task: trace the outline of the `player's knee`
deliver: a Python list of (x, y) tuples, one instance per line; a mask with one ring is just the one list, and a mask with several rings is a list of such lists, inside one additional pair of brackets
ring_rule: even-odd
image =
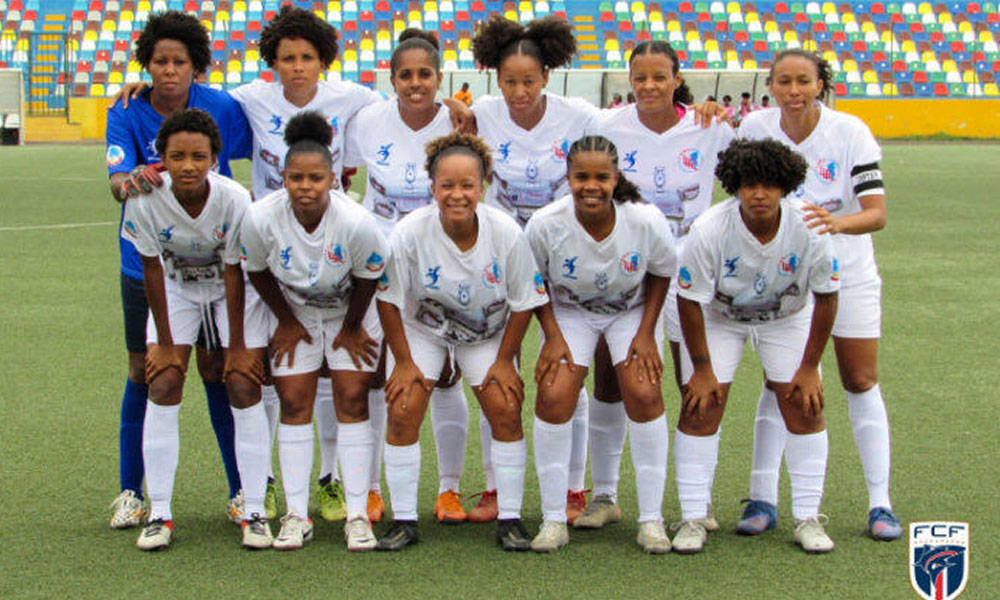
[(493, 434), (493, 438), (499, 441), (517, 441), (523, 437), (522, 427), (520, 415), (520, 407), (516, 404), (512, 406), (506, 402), (495, 403), (488, 416)]
[(179, 403), (182, 395), (184, 380), (184, 376), (177, 368), (169, 368), (156, 376), (149, 384), (149, 397), (155, 404), (166, 405), (173, 405)]
[(565, 393), (560, 393), (552, 388), (546, 389), (547, 386), (542, 386), (538, 393), (536, 400), (536, 415), (542, 420), (548, 423), (557, 424), (561, 424), (567, 422), (573, 415), (575, 408), (576, 395), (572, 398), (567, 398)]
[(416, 442), (419, 435), (419, 430), (422, 415), (418, 415), (413, 405), (399, 399), (389, 406), (387, 421), (387, 441), (396, 445), (408, 445)]
[(658, 387), (650, 385), (644, 385), (628, 390), (625, 396), (625, 407), (627, 415), (632, 421), (645, 422), (655, 419), (664, 413), (663, 399)]
[(334, 395), (337, 415), (338, 420), (347, 423), (357, 423), (367, 421), (369, 417), (369, 408), (366, 394), (359, 398), (355, 397), (351, 400), (346, 397), (341, 401), (336, 394)]
[(248, 408), (256, 404), (260, 399), (260, 386), (242, 374), (234, 372), (227, 377), (226, 386), (232, 408), (243, 409)]
[(877, 374), (874, 369), (855, 369), (854, 372), (841, 374), (843, 388), (848, 392), (853, 393), (862, 393), (874, 387), (877, 383)]
[(333, 383), (333, 393), (335, 399), (342, 399), (348, 403), (354, 404), (364, 401), (366, 407), (369, 390), (370, 389), (368, 383), (365, 379), (356, 377), (337, 377)]
[(678, 422), (678, 429), (684, 433), (689, 435), (700, 436), (707, 436), (714, 435), (718, 430), (721, 422), (722, 412), (709, 410), (702, 415), (695, 414), (691, 415), (681, 412)]

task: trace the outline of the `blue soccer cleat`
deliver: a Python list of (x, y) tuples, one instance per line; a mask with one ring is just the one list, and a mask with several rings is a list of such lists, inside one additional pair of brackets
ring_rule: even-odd
[(743, 499), (741, 502), (746, 504), (742, 518), (737, 527), (737, 533), (741, 535), (757, 535), (776, 527), (778, 518), (778, 515), (776, 506), (763, 501), (747, 499)]
[(869, 513), (869, 522), (868, 529), (870, 537), (879, 541), (892, 541), (898, 539), (902, 534), (902, 528), (899, 520), (890, 509), (883, 507), (875, 507)]

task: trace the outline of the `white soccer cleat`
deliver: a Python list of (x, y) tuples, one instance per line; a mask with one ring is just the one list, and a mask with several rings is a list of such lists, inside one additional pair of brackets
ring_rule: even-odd
[(671, 548), (671, 542), (665, 530), (662, 519), (656, 519), (639, 523), (639, 528), (637, 536), (637, 542), (647, 554), (664, 554), (670, 552)]
[(244, 520), (241, 525), (242, 529), (242, 545), (244, 548), (257, 550), (270, 548), (274, 540), (273, 536), (266, 518), (254, 512), (249, 520)]
[(620, 521), (621, 517), (621, 511), (614, 499), (605, 494), (599, 494), (594, 497), (582, 514), (575, 518), (573, 524), (574, 528), (587, 529), (595, 529), (602, 528), (604, 525)]
[(345, 524), (344, 529), (347, 546), (348, 551), (357, 552), (369, 551), (374, 550), (378, 542), (372, 530), (370, 522), (364, 515), (356, 515), (348, 520)]
[(671, 529), (677, 532), (672, 542), (673, 551), (684, 554), (689, 554), (698, 553), (702, 551), (704, 544), (707, 539), (707, 532), (702, 519), (696, 519), (692, 520), (685, 520), (671, 526)]
[(148, 523), (140, 535), (136, 544), (139, 549), (147, 551), (154, 551), (164, 549), (168, 547), (171, 541), (174, 526), (172, 520), (157, 519)]
[(830, 553), (835, 547), (833, 540), (826, 534), (823, 524), (829, 521), (825, 515), (819, 515), (803, 520), (796, 520), (796, 526), (794, 534), (795, 543), (799, 545), (807, 553)]
[(707, 532), (714, 532), (719, 530), (719, 524), (714, 514), (712, 502), (707, 504), (707, 512), (706, 517), (700, 520), (702, 524)]
[(312, 541), (313, 535), (313, 525), (310, 519), (301, 517), (290, 512), (281, 519), (282, 525), (278, 536), (273, 540), (272, 547), (277, 550), (297, 550), (302, 548), (306, 542)]
[(141, 501), (133, 490), (123, 490), (111, 504), (112, 515), (110, 521), (110, 525), (112, 529), (125, 529), (141, 526), (146, 516), (146, 509), (142, 500)]
[(541, 526), (539, 532), (531, 542), (531, 549), (536, 552), (542, 553), (547, 552), (554, 552), (565, 546), (569, 543), (569, 538), (568, 529), (566, 523), (554, 521), (544, 521)]
[(236, 495), (228, 501), (227, 508), (227, 518), (232, 522), (238, 525), (242, 525), (245, 513), (245, 503), (242, 489), (239, 490)]

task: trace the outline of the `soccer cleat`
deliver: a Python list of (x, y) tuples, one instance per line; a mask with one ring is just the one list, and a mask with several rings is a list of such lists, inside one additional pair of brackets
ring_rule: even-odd
[(672, 542), (672, 547), (674, 551), (683, 554), (692, 554), (701, 552), (704, 544), (707, 539), (707, 531), (704, 525), (703, 519), (694, 519), (692, 520), (685, 520), (671, 526), (671, 530), (676, 531), (676, 534)]
[(737, 527), (737, 533), (741, 535), (757, 535), (776, 527), (778, 518), (777, 509), (775, 505), (763, 501), (747, 499), (743, 499), (741, 502), (746, 504), (742, 517)]
[(440, 494), (435, 505), (435, 512), (437, 520), (442, 523), (451, 524), (457, 524), (467, 521), (467, 516), (460, 502), (460, 498), (457, 492), (453, 490), (447, 490)]
[(700, 520), (702, 524), (707, 532), (719, 531), (719, 525), (714, 515), (713, 507), (712, 503), (708, 503), (707, 508), (707, 513), (706, 517)]
[(565, 546), (569, 543), (569, 537), (567, 525), (565, 523), (553, 521), (544, 521), (541, 526), (539, 532), (530, 544), (532, 550), (539, 553), (554, 552)]
[(589, 529), (598, 529), (609, 523), (614, 523), (620, 521), (621, 517), (621, 511), (619, 507), (609, 495), (603, 494), (599, 494), (594, 497), (590, 504), (581, 515), (574, 519), (573, 524), (574, 528)]
[(587, 507), (586, 495), (590, 490), (583, 490), (577, 491), (569, 490), (567, 493), (567, 503), (566, 507), (567, 523), (571, 526), (578, 517), (584, 513)]
[(902, 534), (902, 529), (899, 520), (890, 509), (883, 507), (875, 507), (869, 513), (869, 522), (868, 529), (870, 537), (879, 541), (892, 541), (898, 539)]
[(348, 551), (357, 552), (370, 551), (375, 549), (378, 542), (372, 530), (369, 520), (364, 515), (358, 515), (348, 519), (344, 526), (344, 530)]
[(489, 522), (497, 519), (498, 513), (497, 492), (494, 488), (493, 490), (486, 490), (468, 497), (472, 498), (478, 495), (480, 498), (477, 504), (473, 509), (469, 511), (467, 517), (469, 522), (482, 523)]
[(281, 528), (279, 533), (272, 543), (272, 547), (277, 550), (297, 550), (302, 548), (306, 542), (312, 541), (313, 535), (313, 525), (310, 519), (301, 517), (292, 513), (290, 513), (281, 518)]
[(267, 483), (264, 502), (265, 512), (266, 518), (270, 520), (276, 519), (278, 515), (278, 505), (277, 490), (275, 480), (269, 477)]
[(369, 490), (367, 505), (367, 512), (368, 520), (372, 523), (379, 523), (381, 520), (385, 511), (385, 505), (379, 492), (375, 490)]
[(327, 521), (342, 521), (346, 519), (347, 515), (347, 511), (343, 487), (339, 480), (329, 480), (324, 484), (320, 484), (316, 491), (316, 497), (320, 507), (320, 513), (323, 519)]
[(154, 551), (164, 549), (168, 547), (171, 541), (174, 526), (172, 520), (156, 519), (148, 523), (144, 528), (138, 539), (136, 544), (139, 549), (149, 551)]
[(232, 522), (241, 526), (244, 519), (245, 509), (245, 503), (242, 490), (239, 490), (235, 496), (229, 499), (227, 506), (227, 518)]
[(528, 537), (528, 534), (519, 518), (512, 519), (498, 519), (497, 536), (497, 540), (501, 547), (506, 551), (528, 551), (531, 547), (531, 542)]
[(375, 549), (379, 551), (398, 551), (417, 543), (419, 539), (418, 529), (416, 521), (399, 520), (394, 520), (389, 530), (379, 539)]
[(125, 529), (140, 526), (143, 522), (146, 516), (146, 510), (143, 502), (133, 490), (123, 490), (110, 505), (113, 512), (110, 521), (110, 525), (112, 529)]
[(249, 519), (242, 522), (242, 547), (256, 550), (270, 548), (274, 540), (273, 536), (266, 518), (254, 512)]
[(662, 554), (669, 553), (671, 549), (671, 543), (664, 527), (662, 519), (653, 519), (655, 520), (646, 521), (639, 523), (639, 529), (637, 535), (637, 542), (642, 548), (644, 552), (651, 554)]
[(823, 525), (828, 520), (825, 514), (803, 520), (796, 520), (796, 527), (794, 533), (794, 539), (795, 543), (802, 547), (805, 552), (810, 554), (823, 553), (830, 553), (834, 548), (834, 543), (825, 532)]

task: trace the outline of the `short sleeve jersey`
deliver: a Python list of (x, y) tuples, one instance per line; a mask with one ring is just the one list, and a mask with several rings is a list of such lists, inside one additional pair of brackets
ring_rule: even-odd
[(257, 80), (234, 89), (230, 92), (246, 113), (253, 131), (253, 151), (252, 174), (254, 197), (260, 199), (273, 191), (283, 187), (282, 172), (288, 148), (284, 141), (285, 126), (292, 117), (303, 111), (318, 111), (328, 119), (333, 131), (333, 138), (330, 147), (336, 186), (339, 184), (344, 148), (344, 133), (348, 124), (363, 107), (382, 100), (381, 95), (363, 86), (349, 82), (319, 82), (316, 95), (307, 105), (301, 108), (295, 106), (285, 98), (281, 83)]
[(546, 105), (545, 113), (540, 122), (530, 130), (525, 130), (512, 120), (505, 100), (501, 97), (482, 97), (471, 107), (476, 116), (479, 134), (493, 150), (493, 180), (487, 191), (486, 203), (509, 212), (523, 227), (534, 211), (569, 193), (566, 175), (566, 158), (572, 143), (584, 136), (591, 122), (597, 117), (599, 110), (584, 100), (544, 94)]
[(710, 208), (693, 225), (680, 262), (678, 285), (680, 296), (710, 307), (727, 318), (744, 323), (757, 324), (779, 319), (798, 312), (808, 304), (811, 293), (831, 293), (839, 290), (840, 284), (830, 236), (820, 235), (808, 228), (802, 219), (803, 214), (786, 198), (781, 201), (782, 212), (778, 232), (768, 243), (762, 244), (751, 234), (741, 218), (739, 200), (729, 199)]
[[(128, 173), (136, 166), (162, 162), (155, 148), (155, 139), (165, 117), (155, 111), (149, 101), (149, 89), (130, 103), (128, 110), (123, 109), (119, 101), (108, 111), (106, 131), (106, 160), (109, 176), (118, 173)], [(196, 83), (191, 85), (187, 108), (200, 108), (212, 115), (218, 125), (223, 144), (218, 160), (218, 170), (222, 175), (231, 176), (230, 160), (251, 157), (251, 132), (247, 121), (239, 105), (226, 93)], [(129, 277), (142, 280), (142, 263), (130, 239), (120, 237), (121, 272)]]
[(546, 290), (524, 233), (512, 218), (498, 209), (480, 203), (476, 210), (479, 226), (477, 241), (471, 249), (462, 252), (443, 230), (437, 205), (429, 205), (412, 212), (398, 223), (392, 233), (393, 258), (379, 287), (378, 298), (399, 308), (406, 323), (451, 344), (472, 345), (491, 338), (504, 330), (509, 313), (530, 310), (549, 301)]
[(425, 145), (432, 140), (450, 133), (452, 129), (448, 107), (442, 106), (430, 123), (418, 131), (411, 130), (401, 118), (397, 101), (392, 100), (365, 107), (350, 124), (347, 133), (345, 165), (353, 167), (364, 165), (367, 169), (367, 185), (363, 205), (374, 213), (386, 236), (400, 218), (420, 207), (431, 203), (430, 179), (425, 168), (426, 158)]
[(673, 239), (665, 217), (652, 205), (628, 202), (615, 205), (615, 221), (612, 233), (598, 243), (576, 219), (572, 196), (566, 196), (535, 212), (525, 231), (536, 261), (557, 305), (577, 307), (593, 313), (605, 315), (616, 314), (642, 304), (645, 300), (645, 273), (668, 278), (674, 275), (677, 261)]
[(240, 234), (245, 271), (256, 272), (268, 269), (278, 281), (288, 301), (295, 305), (306, 305), (328, 310), (328, 316), (337, 317), (346, 314), (354, 283), (352, 277), (362, 279), (377, 279), (382, 276), (390, 254), (389, 244), (379, 231), (370, 213), (339, 191), (331, 191), (327, 211), (314, 231), (308, 233), (294, 215), (286, 190), (279, 190), (253, 204), (248, 211)]
[[(741, 137), (752, 139), (772, 138), (805, 156), (809, 168), (805, 183), (792, 196), (799, 201), (808, 201), (826, 209), (835, 216), (851, 215), (861, 211), (859, 197), (871, 194), (884, 194), (877, 162), (881, 161), (881, 150), (866, 124), (857, 117), (830, 109), (820, 104), (820, 119), (812, 133), (800, 145), (793, 142), (780, 127), (780, 109), (757, 111), (748, 115), (740, 126), (739, 133)], [(871, 234), (835, 235), (833, 239), (844, 287), (869, 282), (878, 276)], [(872, 187), (873, 179), (879, 183)]]
[(161, 257), (165, 275), (185, 289), (193, 290), (205, 286), (223, 287), (224, 265), (239, 265), (239, 231), (247, 208), (250, 204), (250, 194), (236, 182), (215, 173), (208, 173), (209, 196), (200, 214), (192, 219), (170, 190), (171, 179), (169, 174), (163, 173), (164, 186), (126, 201), (124, 218), (121, 228), (121, 236), (135, 245), (140, 255), (148, 257)]

